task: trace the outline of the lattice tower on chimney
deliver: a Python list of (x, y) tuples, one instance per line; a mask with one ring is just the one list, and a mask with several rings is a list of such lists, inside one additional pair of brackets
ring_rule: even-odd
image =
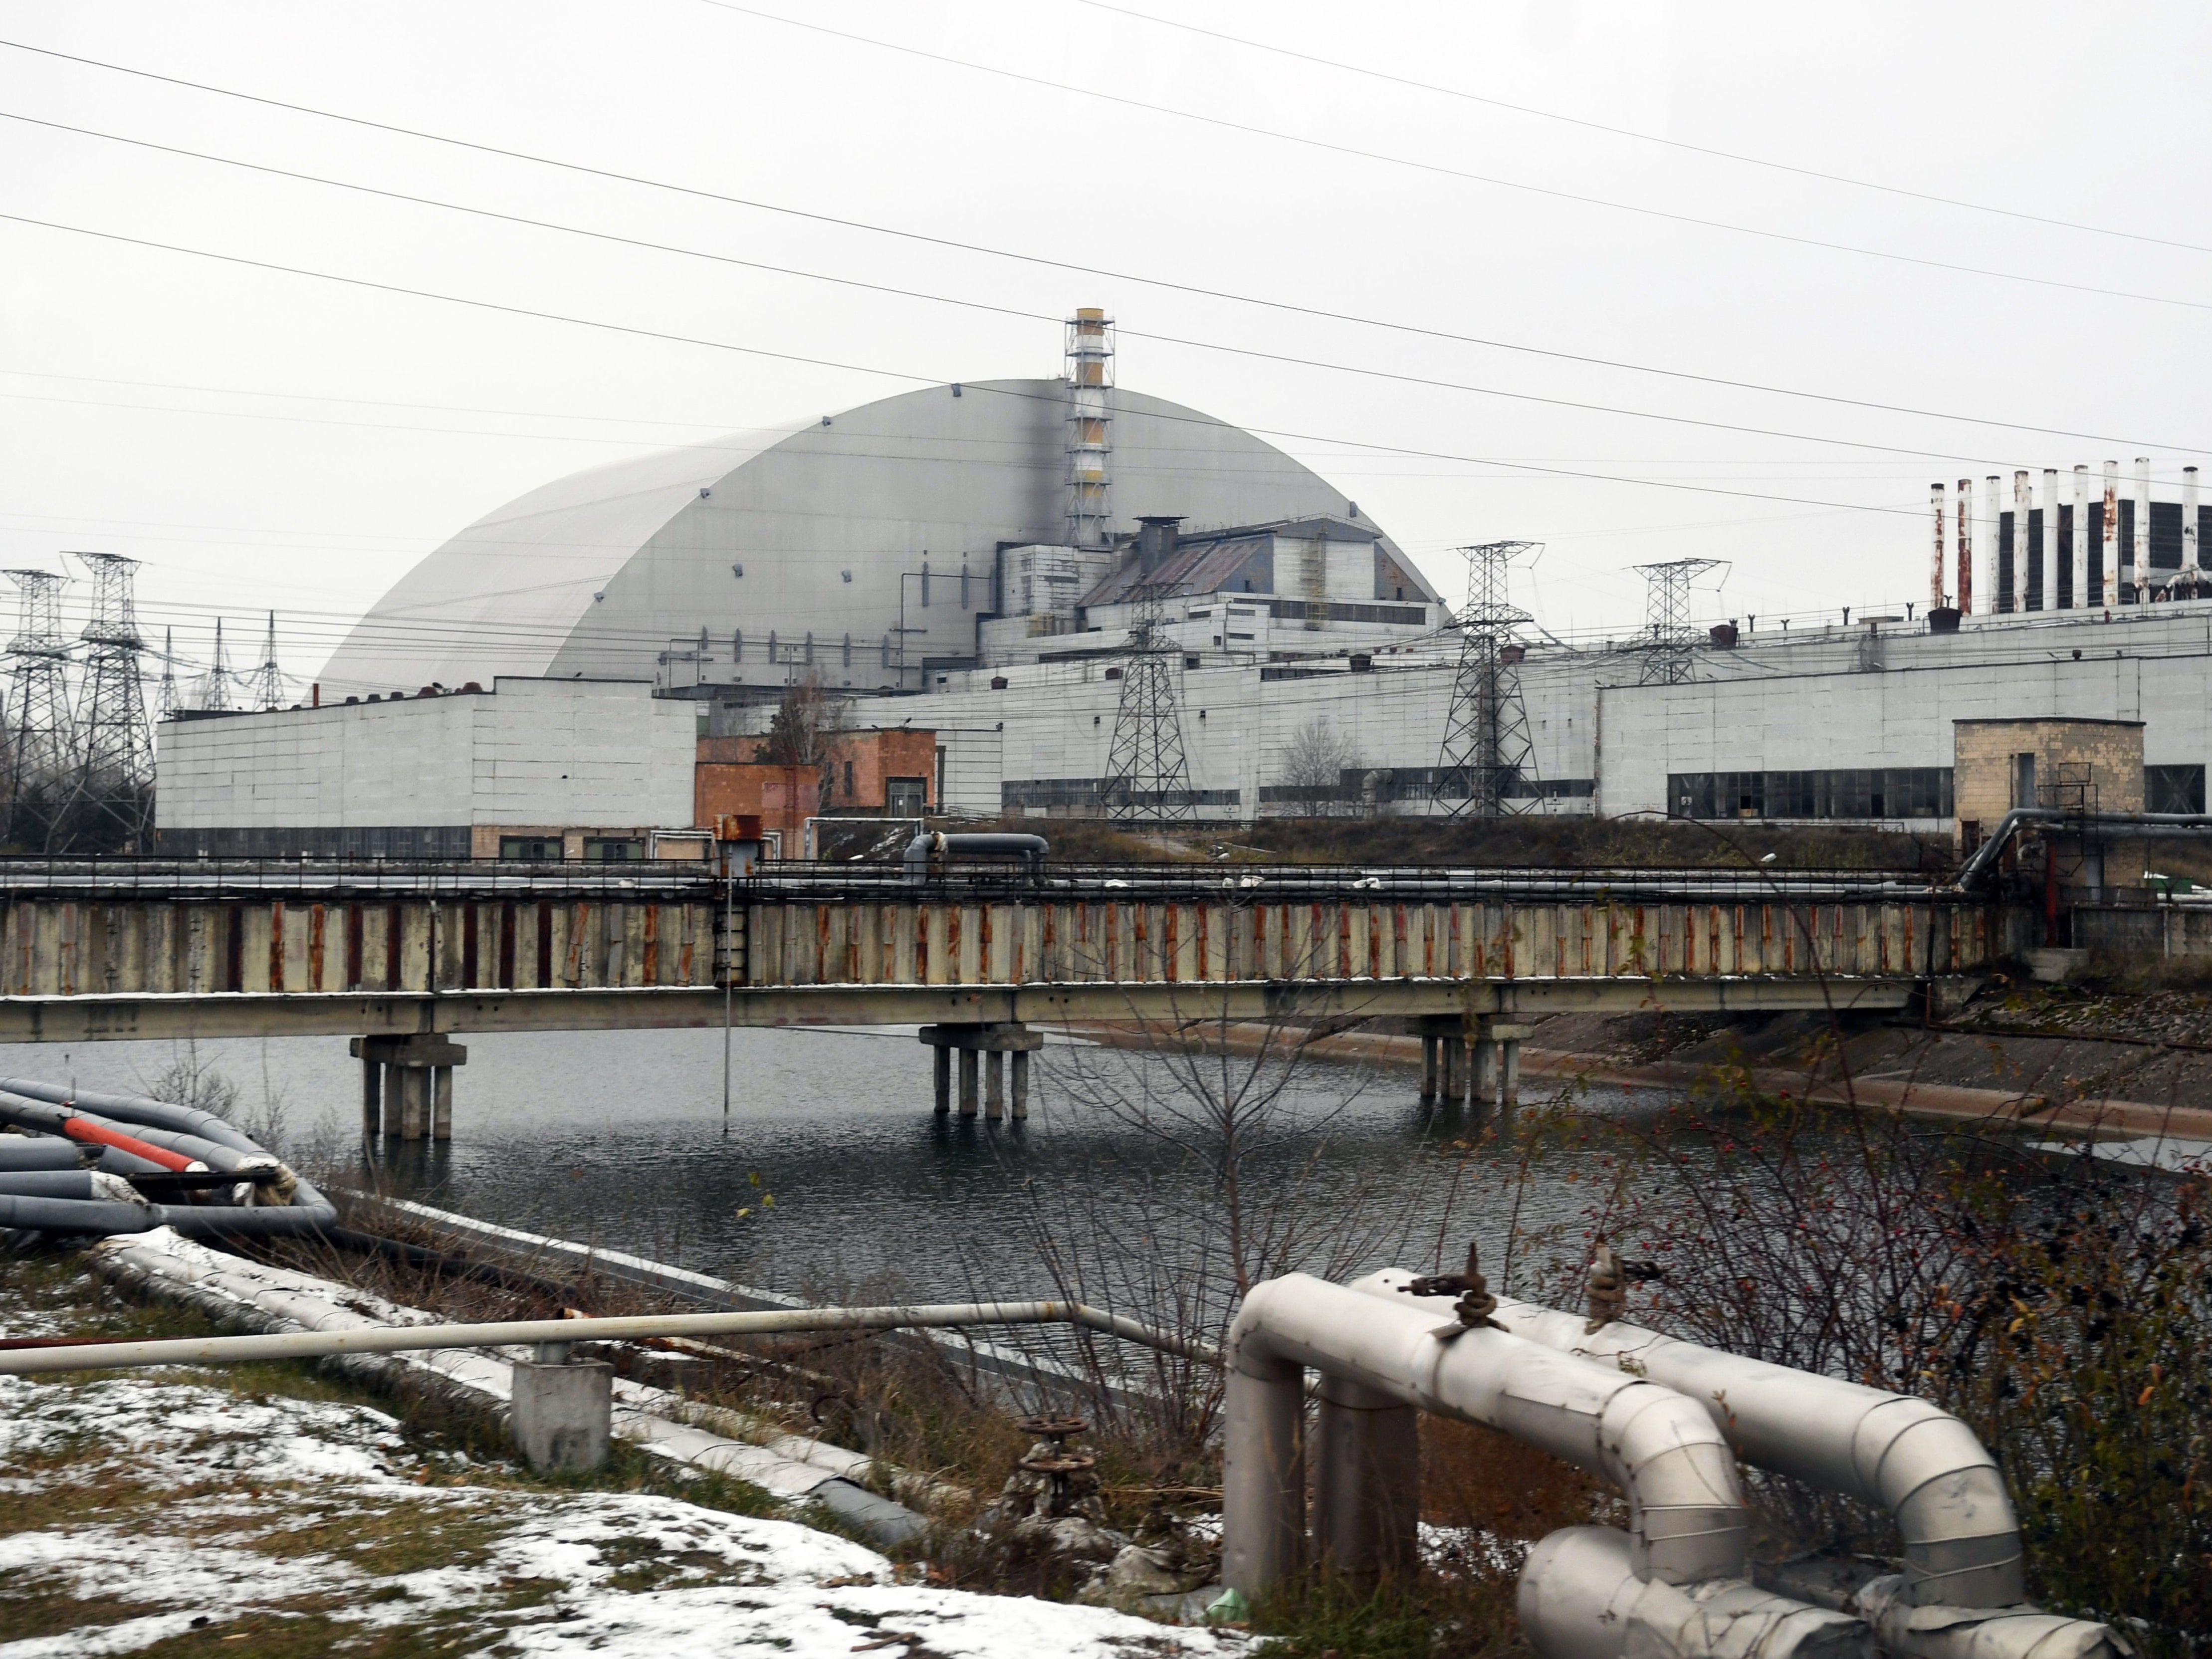
[(1114, 384), (1114, 325), (1100, 307), (1080, 307), (1066, 325), (1065, 371), (1069, 402), (1066, 432), (1066, 544), (1088, 550), (1109, 544), (1112, 395)]
[(1647, 586), (1647, 622), (1635, 647), (1644, 654), (1638, 684), (1678, 684), (1690, 679), (1696, 638), (1690, 619), (1690, 593), (1694, 579), (1708, 571), (1723, 568), (1728, 562), (1698, 557), (1633, 567), (1645, 577)]
[(134, 587), (138, 562), (118, 555), (93, 553), (76, 555), (91, 569), (94, 581), (93, 616), (80, 635), (88, 648), (80, 718), (81, 763), (76, 800), (92, 815), (81, 831), (98, 846), (120, 843), (126, 851), (144, 846), (152, 801), (153, 750), (143, 694), (141, 659), (145, 646), (136, 620)]
[(1514, 560), (1540, 547), (1528, 541), (1502, 541), (1461, 548), (1468, 563), (1468, 600), (1456, 623), (1463, 641), (1432, 795), (1447, 814), (1497, 817), (1514, 811), (1528, 798), (1523, 787), (1536, 777), (1533, 745), (1520, 686), (1519, 662), (1522, 650), (1514, 633), (1531, 615), (1509, 603), (1507, 574)]
[[(11, 691), (9, 705), (8, 794), (11, 841), (27, 847), (25, 812), (34, 795), (51, 799), (68, 787), (76, 772), (76, 740), (64, 672), (73, 647), (62, 628), (58, 612), (59, 592), (68, 579), (46, 570), (14, 569), (4, 573), (19, 589), (19, 625), (8, 647)], [(46, 833), (41, 826), (34, 837), (43, 848)]]
[(1164, 635), (1165, 581), (1141, 582), (1129, 595), (1138, 607), (1122, 659), (1123, 677), (1101, 797), (1108, 816), (1120, 820), (1164, 821), (1189, 818), (1195, 813), (1175, 685), (1182, 653)]

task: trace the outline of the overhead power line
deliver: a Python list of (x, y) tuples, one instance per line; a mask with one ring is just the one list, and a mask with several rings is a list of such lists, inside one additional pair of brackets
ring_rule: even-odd
[(2108, 288), (2026, 273), (1966, 264), (1707, 217), (1543, 185), (1267, 127), (1071, 82), (1064, 82), (740, 5), (731, 0), (700, 0), (700, 3), (724, 11), (1010, 81), (1316, 150), (1592, 207), (1780, 243), (2033, 286), (2185, 308), (2212, 309), (2212, 302)]
[[(613, 333), (932, 386), (946, 383), (946, 378), (606, 321), (230, 254), (20, 215), (0, 213), (2, 221), (276, 273), (325, 281), (367, 290), (439, 301), (508, 315)], [(1920, 517), (1920, 510), (1744, 490), (1587, 471), (1257, 426), (1247, 426), (1246, 432), (1299, 442), (1331, 443), (1370, 453), (1509, 467), (1520, 472), (1893, 516)], [(1059, 403), (1058, 394), (1035, 396), (984, 383), (969, 383), (978, 393)], [(1148, 411), (1147, 419), (1195, 425), (1218, 424), (1207, 418)]]
[(1322, 67), (1331, 71), (1373, 80), (1521, 115), (1687, 153), (1930, 204), (1961, 209), (2023, 222), (2200, 253), (2212, 253), (2212, 247), (2181, 240), (2063, 218), (1887, 183), (1644, 131), (1517, 103), (1227, 33), (1184, 21), (1156, 15), (1101, 0), (1074, 0), (1078, 3), (1133, 20)]
[(918, 232), (585, 164), (289, 101), (0, 38), (3, 47), (274, 109), (566, 172), (943, 249), (1074, 273), (1324, 320), (1584, 365), (1891, 414), (1962, 422), (2000, 429), (2150, 448), (2196, 449), (2198, 446), (2115, 436), (1818, 392), (1564, 350), (1315, 307)]
[[(0, 110), (0, 118), (261, 174), (650, 252), (662, 253), (1035, 322), (1058, 322), (1054, 314), (764, 262), (344, 180)], [(2003, 458), (1842, 438), (1539, 394), (1124, 327), (1118, 331), (1128, 337), (1259, 361), (1590, 413), (1685, 425), (1700, 428), (1984, 466), (2009, 465)]]

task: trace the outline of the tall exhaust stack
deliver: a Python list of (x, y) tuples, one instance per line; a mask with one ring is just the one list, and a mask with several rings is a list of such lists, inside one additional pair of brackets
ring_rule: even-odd
[(1972, 564), (1973, 538), (1972, 526), (1972, 478), (1962, 478), (1957, 482), (1956, 508), (1956, 605), (1962, 616), (1972, 614), (1974, 585)]
[(2039, 551), (2039, 609), (2047, 611), (2057, 609), (2057, 473), (2055, 468), (2045, 468), (2042, 477), (2043, 516)]
[(2183, 468), (2182, 519), (2182, 560), (2184, 568), (2192, 572), (2203, 568), (2202, 559), (2203, 550), (2199, 531), (2198, 469), (2192, 465)]
[(2145, 597), (2142, 587), (2150, 571), (2150, 461), (2147, 456), (2136, 458), (2135, 507), (2126, 579), (2135, 588), (2134, 603), (2142, 603)]
[(2101, 527), (2101, 605), (2107, 609), (2118, 605), (2118, 492), (2117, 460), (2107, 459), (2103, 465), (2104, 491)]
[(2032, 507), (2031, 475), (2027, 470), (2017, 469), (2014, 476), (2014, 524), (2012, 539), (2011, 580), (2007, 587), (2003, 609), (2016, 615), (2027, 610), (2028, 561), (2034, 556), (2029, 538)]
[(1065, 370), (1069, 396), (1066, 448), (1066, 532), (1068, 545), (1082, 548), (1107, 546), (1110, 533), (1110, 439), (1114, 345), (1112, 324), (1100, 307), (1080, 307), (1066, 325)]
[(1980, 538), (1980, 565), (1978, 587), (1984, 597), (1984, 615), (1994, 615), (2003, 608), (1998, 557), (2001, 522), (2001, 479), (1999, 475), (1986, 475), (1984, 488), (1983, 514)]
[(2074, 497), (2069, 558), (2070, 575), (2068, 589), (2072, 608), (2087, 609), (2091, 604), (2087, 583), (2087, 541), (2088, 471), (2086, 464), (2076, 464), (2074, 468)]
[(1934, 536), (1929, 606), (1931, 610), (1943, 607), (1946, 599), (1945, 586), (1948, 522), (1945, 485), (1940, 481), (1930, 484)]

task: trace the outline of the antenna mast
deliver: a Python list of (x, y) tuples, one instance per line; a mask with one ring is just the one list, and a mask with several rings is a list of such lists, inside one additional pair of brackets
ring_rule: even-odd
[(1515, 809), (1507, 803), (1525, 799), (1525, 786), (1536, 776), (1534, 753), (1520, 687), (1519, 665), (1524, 647), (1513, 637), (1516, 629), (1532, 619), (1529, 613), (1509, 604), (1507, 573), (1512, 561), (1541, 544), (1526, 541), (1502, 541), (1460, 548), (1468, 562), (1468, 601), (1456, 623), (1463, 641), (1431, 796), (1449, 816), (1500, 817)]

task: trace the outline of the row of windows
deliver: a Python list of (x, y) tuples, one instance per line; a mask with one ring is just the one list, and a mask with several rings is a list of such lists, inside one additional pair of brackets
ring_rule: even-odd
[(368, 858), (465, 860), (471, 855), (471, 830), (467, 825), (453, 826), (376, 826), (339, 828), (265, 828), (161, 829), (155, 834), (155, 850), (165, 856), (234, 859), (283, 858)]
[[(1096, 778), (1004, 780), (1000, 785), (1002, 810), (1009, 813), (1059, 808), (1105, 808), (1104, 781)], [(1240, 790), (1187, 790), (1130, 793), (1116, 799), (1127, 804), (1177, 806), (1235, 806), (1241, 803)]]
[(1941, 818), (1953, 816), (1953, 773), (1950, 768), (1893, 768), (1821, 770), (1746, 771), (1669, 775), (1668, 790), (1668, 816), (1699, 819), (1744, 818), (1804, 820)]

